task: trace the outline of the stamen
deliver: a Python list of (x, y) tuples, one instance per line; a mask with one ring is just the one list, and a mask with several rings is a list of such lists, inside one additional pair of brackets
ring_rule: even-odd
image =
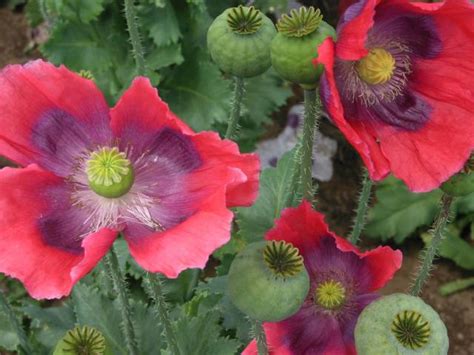
[(373, 85), (383, 84), (387, 82), (392, 78), (396, 64), (394, 59), (389, 52), (382, 48), (374, 48), (370, 50), (369, 54), (357, 62), (356, 69), (361, 79), (367, 83)]
[(107, 147), (103, 147), (97, 151), (94, 151), (90, 156), (86, 164), (86, 171), (90, 188), (99, 195), (109, 198), (117, 198), (127, 193), (133, 185), (134, 179), (134, 172), (129, 160), (126, 157), (125, 153), (121, 152), (115, 147), (111, 148)]
[(344, 304), (346, 297), (346, 291), (344, 287), (341, 282), (333, 280), (329, 280), (323, 282), (318, 285), (315, 291), (315, 299), (318, 304), (324, 308), (329, 310), (333, 310), (338, 308)]

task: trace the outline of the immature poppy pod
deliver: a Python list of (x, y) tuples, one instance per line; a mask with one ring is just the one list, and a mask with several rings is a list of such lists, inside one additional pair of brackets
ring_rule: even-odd
[(234, 304), (244, 313), (254, 319), (262, 321), (280, 321), (294, 314), (299, 309), (306, 297), (309, 290), (309, 277), (298, 249), (291, 244), (283, 241), (266, 241), (251, 244), (244, 250), (237, 255), (231, 266), (229, 273), (229, 294)]
[(337, 41), (328, 38), (319, 48), (319, 56), (315, 64), (324, 64), (325, 72), (321, 79), (321, 95), (323, 103), (332, 120), (360, 154), (373, 180), (381, 180), (391, 173), (403, 180), (412, 191), (421, 192), (433, 190), (461, 170), (474, 149), (474, 62), (470, 59), (474, 50), (474, 29), (472, 22), (474, 7), (470, 0), (450, 0), (434, 3), (424, 3), (405, 0), (361, 0), (349, 7), (341, 18), (337, 28)]
[(329, 36), (335, 37), (335, 30), (324, 21), (320, 9), (301, 7), (297, 10), (293, 10), (288, 14), (283, 15), (277, 24), (278, 33), (272, 41), (271, 50), (272, 65), (279, 75), (286, 80), (300, 84), (305, 88), (310, 89), (316, 87), (319, 78), (323, 71), (323, 66), (314, 67), (312, 61), (318, 54), (313, 50), (324, 41)]
[(91, 270), (107, 252), (118, 234), (122, 233), (136, 262), (148, 271), (162, 273), (169, 277), (175, 277), (186, 268), (204, 267), (211, 253), (229, 240), (233, 214), (227, 207), (252, 204), (258, 189), (259, 160), (254, 154), (240, 154), (237, 145), (211, 132), (195, 133), (172, 113), (146, 78), (136, 78), (111, 111), (94, 82), (65, 69), (39, 60), (23, 65), (11, 65), (0, 71), (0, 153), (19, 164), (22, 168), (3, 168), (0, 173), (0, 271), (22, 281), (33, 298), (57, 298), (69, 294), (74, 284)]
[(60, 340), (55, 349), (53, 355), (107, 355), (112, 353), (108, 349), (104, 335), (94, 328), (86, 326), (78, 326), (67, 332), (65, 336)]
[(449, 341), (446, 328), (439, 316), (430, 306), (423, 302), (420, 298), (404, 294), (394, 294), (378, 299), (371, 304), (360, 314), (355, 330), (356, 348), (359, 354), (370, 355), (386, 354), (391, 355), (414, 355), (418, 354), (431, 355), (443, 355), (448, 353)]
[(271, 64), (270, 55), (270, 44), (276, 33), (275, 27), (271, 20), (260, 11), (252, 7), (239, 6), (239, 7), (230, 8), (226, 10), (214, 20), (209, 29), (207, 35), (208, 48), (212, 58), (222, 71), (235, 76), (243, 78), (251, 77), (259, 75), (268, 70)]

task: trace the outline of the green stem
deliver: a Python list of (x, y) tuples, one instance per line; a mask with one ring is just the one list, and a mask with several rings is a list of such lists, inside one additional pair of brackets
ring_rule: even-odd
[(28, 339), (24, 330), (17, 318), (13, 310), (9, 304), (8, 301), (0, 290), (0, 307), (8, 318), (9, 322), (16, 334), (19, 340), (22, 350), (27, 354), (32, 354), (32, 350), (29, 344)]
[(368, 207), (372, 187), (373, 183), (369, 176), (368, 172), (365, 167), (363, 172), (362, 189), (359, 198), (356, 213), (354, 220), (354, 224), (352, 232), (349, 241), (356, 246), (359, 241), (360, 236), (365, 224)]
[(313, 191), (312, 168), (312, 163), (313, 147), (315, 132), (319, 121), (320, 109), (316, 90), (312, 90), (304, 89), (304, 122), (302, 142), (301, 150), (300, 171), (301, 182), (303, 191), (303, 198), (313, 203), (314, 189)]
[(169, 348), (172, 354), (179, 355), (180, 353), (177, 340), (174, 329), (171, 322), (167, 305), (163, 292), (162, 288), (161, 281), (157, 275), (153, 273), (148, 273), (147, 282), (149, 296), (153, 299), (159, 319), (164, 327), (166, 337)]
[(128, 354), (133, 355), (138, 355), (138, 351), (135, 331), (132, 320), (132, 315), (127, 287), (119, 265), (117, 255), (112, 247), (110, 251), (105, 258), (105, 267), (112, 281), (113, 287), (116, 293), (122, 320), (122, 330), (125, 340), (127, 346)]
[(299, 181), (300, 171), (300, 164), (299, 164), (301, 156), (301, 142), (299, 142), (294, 151), (292, 158), (293, 162), (290, 180), (289, 185), (289, 192), (286, 200), (282, 208), (290, 207), (295, 201), (299, 200), (299, 185), (300, 179)]
[(254, 333), (257, 345), (258, 353), (258, 355), (267, 355), (269, 354), (268, 349), (265, 332), (264, 331), (262, 322), (257, 320), (254, 320), (254, 324), (253, 325), (254, 329)]
[(440, 209), (433, 225), (431, 243), (427, 245), (422, 255), (422, 261), (414, 284), (411, 290), (411, 295), (415, 296), (419, 295), (424, 285), (429, 277), (433, 262), (434, 259), (437, 254), (442, 241), (444, 237), (444, 233), (449, 220), (453, 198), (447, 194), (442, 195)]
[(143, 47), (141, 43), (136, 14), (135, 15), (134, 0), (124, 0), (125, 15), (128, 29), (135, 59), (136, 62), (137, 72), (138, 75), (142, 76), (146, 75), (146, 67)]
[(237, 129), (240, 116), (241, 107), (245, 89), (244, 86), (244, 80), (239, 77), (235, 77), (235, 83), (233, 97), (231, 104), (231, 111), (230, 115), (227, 129), (225, 137), (227, 139), (232, 139)]

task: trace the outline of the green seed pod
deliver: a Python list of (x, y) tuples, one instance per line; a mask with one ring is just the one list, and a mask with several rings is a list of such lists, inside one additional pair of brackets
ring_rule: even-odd
[(323, 18), (319, 9), (301, 7), (297, 10), (292, 10), (289, 15), (283, 15), (277, 25), (278, 33), (273, 40), (271, 46), (271, 59), (273, 67), (281, 77), (288, 81), (300, 84), (305, 89), (314, 89), (323, 71), (323, 65), (315, 66), (312, 61), (317, 57), (317, 48), (328, 36), (336, 38), (336, 30), (321, 19)]
[(359, 354), (370, 355), (413, 355), (417, 354), (430, 355), (446, 355), (449, 347), (449, 341), (446, 327), (436, 312), (420, 298), (404, 294), (393, 294), (379, 299), (367, 306), (358, 318), (355, 330), (356, 349)]
[(471, 157), (463, 170), (459, 173), (453, 176), (447, 181), (441, 185), (441, 189), (446, 193), (454, 197), (458, 197), (465, 196), (474, 192), (474, 157)]
[(266, 241), (251, 244), (237, 255), (230, 268), (228, 290), (232, 302), (244, 313), (254, 319), (262, 321), (275, 322), (288, 318), (299, 310), (309, 291), (309, 277), (303, 263), (303, 258), (292, 244), (281, 241)]
[(270, 51), (271, 41), (276, 34), (276, 30), (274, 25), (270, 19), (258, 10), (253, 7), (238, 6), (240, 7), (230, 8), (226, 10), (214, 20), (209, 29), (207, 35), (207, 40), (208, 48), (212, 58), (222, 71), (238, 77), (245, 78), (256, 76), (265, 72), (271, 66)]
[(77, 327), (67, 332), (65, 336), (59, 341), (54, 351), (53, 355), (106, 355), (111, 354), (111, 352), (106, 345), (105, 337), (97, 330), (91, 327), (84, 326), (82, 327)]

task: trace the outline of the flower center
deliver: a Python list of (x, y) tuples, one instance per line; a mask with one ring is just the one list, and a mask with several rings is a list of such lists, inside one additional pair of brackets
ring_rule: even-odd
[(300, 272), (303, 268), (303, 257), (299, 254), (299, 250), (290, 243), (283, 241), (269, 241), (264, 249), (264, 260), (268, 267), (277, 275), (284, 277), (290, 277)]
[(430, 331), (431, 331), (429, 323), (422, 317), (422, 315), (414, 311), (403, 311), (396, 316), (392, 323), (391, 329), (397, 339), (404, 347), (415, 350), (424, 346), (428, 342), (430, 335)]
[(344, 287), (340, 282), (333, 280), (329, 280), (323, 282), (318, 285), (315, 291), (315, 298), (317, 303), (321, 306), (329, 310), (333, 310), (340, 307), (344, 302), (346, 298), (346, 291)]
[(235, 33), (243, 35), (252, 34), (256, 32), (260, 28), (262, 24), (262, 17), (260, 11), (254, 8), (253, 6), (249, 7), (245, 7), (241, 5), (231, 9), (227, 16), (227, 22), (231, 30)]
[(287, 37), (303, 37), (312, 33), (318, 29), (322, 21), (323, 17), (320, 10), (312, 7), (307, 8), (303, 6), (297, 10), (295, 9), (291, 10), (289, 14), (284, 14), (278, 22), (277, 25), (278, 31), (283, 35)]
[(368, 84), (373, 85), (383, 84), (389, 81), (393, 76), (396, 65), (396, 61), (390, 53), (384, 49), (380, 48), (374, 48), (370, 50), (369, 54), (357, 62), (356, 69), (359, 76), (362, 80)]
[(79, 355), (90, 354), (101, 355), (105, 353), (106, 349), (106, 344), (104, 336), (97, 330), (90, 327), (85, 326), (81, 327), (77, 327), (69, 331), (63, 339), (64, 346), (60, 349), (60, 353), (66, 353), (74, 355)]
[(127, 193), (132, 187), (134, 180), (134, 173), (130, 162), (126, 157), (125, 153), (119, 151), (118, 148), (102, 147), (99, 150), (92, 152), (86, 164), (86, 171), (90, 188), (96, 193), (101, 196), (109, 198), (117, 198)]

